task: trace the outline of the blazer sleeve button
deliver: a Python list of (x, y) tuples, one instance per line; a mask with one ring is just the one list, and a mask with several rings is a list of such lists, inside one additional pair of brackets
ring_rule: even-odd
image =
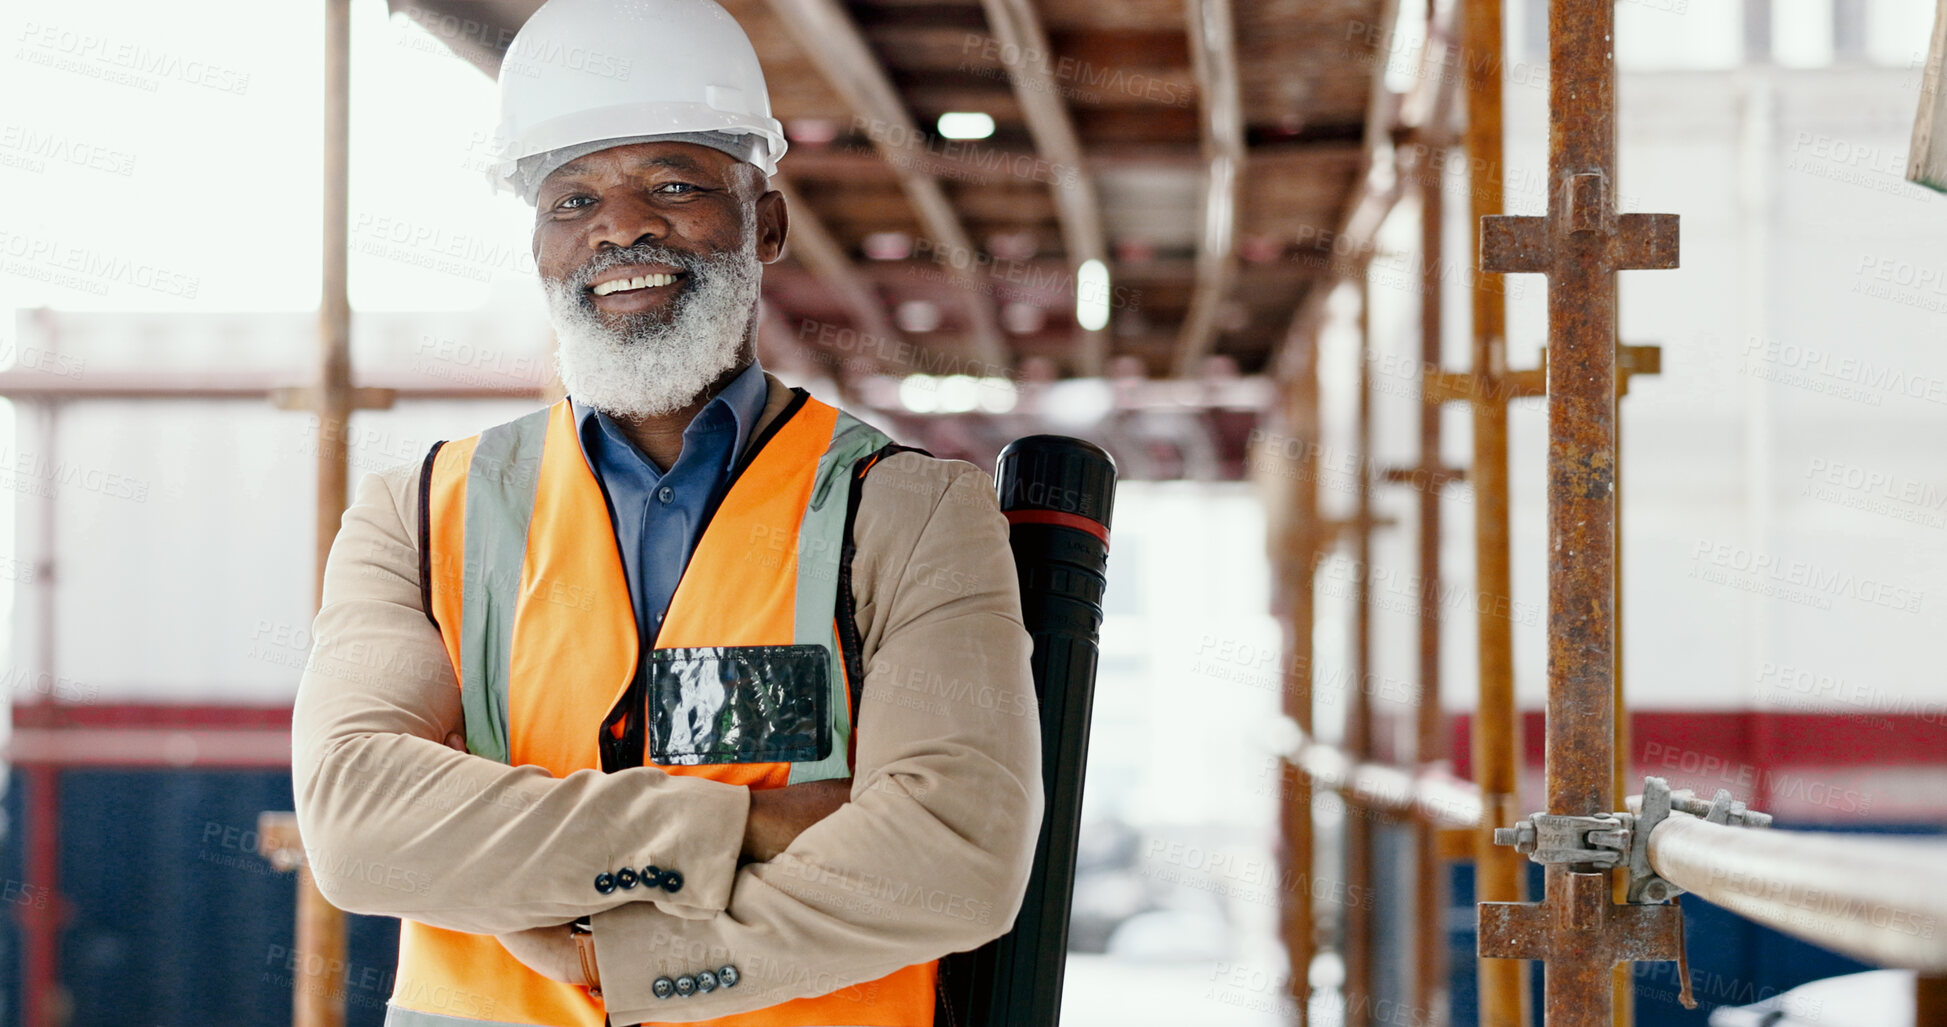
[(695, 974), (696, 987), (701, 992), (706, 994), (715, 990), (718, 986), (718, 976), (709, 970), (703, 970)]
[(632, 868), (624, 867), (615, 873), (615, 883), (624, 890), (633, 889), (638, 883), (638, 876)]
[(679, 996), (687, 997), (695, 992), (697, 985), (696, 981), (691, 975), (683, 975), (676, 979), (674, 985), (676, 992)]
[(652, 992), (657, 999), (666, 999), (675, 993), (675, 984), (671, 979), (665, 976), (655, 980), (652, 985)]
[(717, 979), (723, 987), (728, 988), (736, 986), (740, 979), (740, 971), (733, 965), (723, 965), (716, 973)]
[(608, 894), (614, 891), (616, 887), (616, 879), (610, 872), (602, 872), (596, 876), (593, 883), (595, 890), (602, 894)]
[(668, 870), (662, 874), (661, 887), (667, 892), (673, 894), (681, 890), (683, 883), (683, 876), (678, 870)]
[(647, 865), (642, 868), (639, 875), (639, 879), (643, 885), (653, 888), (661, 886), (664, 871), (656, 865)]

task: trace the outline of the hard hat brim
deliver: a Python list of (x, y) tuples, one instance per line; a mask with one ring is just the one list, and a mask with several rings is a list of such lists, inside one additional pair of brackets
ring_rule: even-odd
[(613, 139), (626, 140), (709, 131), (758, 136), (762, 141), (750, 161), (767, 175), (773, 175), (787, 147), (781, 124), (775, 118), (727, 112), (705, 104), (677, 102), (651, 102), (610, 106), (568, 114), (536, 124), (516, 139), (504, 134), (500, 137), (497, 158), (488, 168), (488, 177), (495, 187), (520, 194), (519, 169), (521, 160), (565, 147)]

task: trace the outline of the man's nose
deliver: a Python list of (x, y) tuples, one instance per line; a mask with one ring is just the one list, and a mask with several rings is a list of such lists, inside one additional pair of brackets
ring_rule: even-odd
[(644, 198), (623, 196), (605, 198), (599, 218), (588, 236), (590, 249), (624, 248), (640, 243), (652, 243), (666, 239), (669, 233), (669, 223), (655, 205)]

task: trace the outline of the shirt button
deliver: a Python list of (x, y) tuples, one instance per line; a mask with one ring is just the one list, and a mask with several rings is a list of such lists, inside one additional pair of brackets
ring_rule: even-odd
[(665, 485), (658, 489), (656, 494), (659, 501), (667, 506), (674, 498), (674, 491), (672, 487)]

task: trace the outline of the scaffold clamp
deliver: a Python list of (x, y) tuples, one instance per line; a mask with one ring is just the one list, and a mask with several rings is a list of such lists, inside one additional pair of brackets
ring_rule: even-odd
[(1673, 899), (1684, 892), (1682, 888), (1656, 874), (1649, 862), (1649, 838), (1655, 827), (1671, 814), (1673, 796), (1664, 778), (1646, 776), (1642, 800), (1628, 852), (1629, 882), (1625, 900), (1630, 903), (1662, 903)]
[(1672, 791), (1666, 779), (1646, 776), (1639, 813), (1620, 812), (1587, 816), (1535, 813), (1513, 826), (1494, 830), (1494, 844), (1510, 846), (1539, 864), (1569, 864), (1598, 868), (1626, 867), (1630, 875), (1627, 901), (1631, 903), (1662, 903), (1683, 893), (1684, 889), (1658, 876), (1650, 865), (1648, 848), (1651, 832), (1675, 810), (1692, 814), (1712, 823), (1757, 828), (1769, 827), (1772, 818), (1734, 799), (1729, 791), (1720, 788), (1709, 802), (1686, 790)]
[(1710, 801), (1699, 799), (1688, 789), (1673, 792), (1665, 778), (1650, 776), (1645, 778), (1639, 813), (1635, 815), (1628, 862), (1630, 874), (1627, 901), (1633, 903), (1655, 903), (1668, 901), (1686, 890), (1658, 876), (1649, 863), (1649, 839), (1656, 826), (1677, 810), (1697, 816), (1711, 823), (1757, 828), (1770, 827), (1771, 815), (1749, 809), (1746, 803), (1735, 800), (1727, 789), (1718, 789)]
[(1632, 818), (1628, 813), (1590, 816), (1562, 815), (1537, 812), (1510, 828), (1497, 828), (1494, 833), (1495, 844), (1511, 846), (1534, 862), (1544, 864), (1571, 864), (1610, 867), (1622, 864), (1629, 851)]

